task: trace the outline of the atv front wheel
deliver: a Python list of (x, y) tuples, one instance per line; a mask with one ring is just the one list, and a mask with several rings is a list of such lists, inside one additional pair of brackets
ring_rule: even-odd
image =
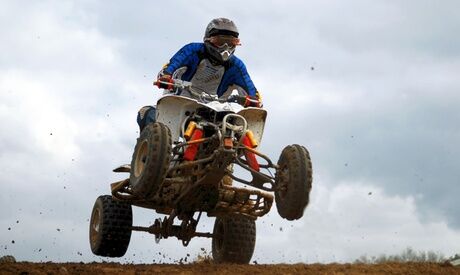
[(122, 257), (126, 252), (130, 241), (132, 222), (132, 206), (126, 203), (114, 200), (110, 195), (98, 196), (94, 205), (91, 216), (89, 233), (91, 250), (96, 255), (110, 257)]
[(253, 254), (255, 245), (256, 235), (256, 226), (254, 220), (241, 215), (230, 215), (232, 216), (217, 217), (214, 225), (212, 241), (212, 255), (215, 263), (229, 263), (248, 264)]
[(300, 219), (303, 215), (305, 209), (309, 202), (309, 196), (312, 186), (312, 165), (309, 153), (305, 147), (296, 144), (285, 147), (283, 150), (278, 161), (279, 168), (276, 173), (275, 180), (275, 199), (278, 212), (283, 219), (292, 220)]
[(134, 194), (141, 197), (148, 198), (156, 192), (164, 180), (171, 158), (171, 136), (169, 128), (162, 123), (156, 122), (147, 125), (142, 131), (137, 141), (133, 155), (131, 164), (130, 179), (130, 184)]

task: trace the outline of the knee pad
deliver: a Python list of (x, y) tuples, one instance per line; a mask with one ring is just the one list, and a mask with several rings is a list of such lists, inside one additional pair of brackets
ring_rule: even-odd
[(140, 131), (144, 130), (143, 129), (147, 124), (155, 122), (156, 118), (155, 117), (155, 110), (156, 110), (154, 106), (143, 106), (138, 112), (137, 118), (137, 122), (140, 128)]

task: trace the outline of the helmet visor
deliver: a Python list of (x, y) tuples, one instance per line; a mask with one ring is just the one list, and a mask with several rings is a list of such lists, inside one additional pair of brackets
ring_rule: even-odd
[(240, 39), (236, 37), (229, 35), (217, 35), (206, 39), (206, 41), (208, 41), (215, 46), (220, 48), (221, 47), (226, 45), (230, 47), (234, 47), (240, 45)]

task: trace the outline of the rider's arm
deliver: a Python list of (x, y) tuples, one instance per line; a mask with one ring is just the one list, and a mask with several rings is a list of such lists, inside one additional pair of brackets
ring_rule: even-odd
[(159, 76), (165, 75), (171, 75), (178, 69), (182, 67), (188, 67), (192, 64), (194, 59), (197, 58), (197, 52), (201, 51), (203, 47), (202, 43), (190, 43), (181, 48), (170, 60), (162, 69), (159, 74)]
[(242, 87), (247, 92), (249, 96), (251, 96), (255, 97), (256, 95), (256, 91), (257, 91), (247, 71), (246, 67), (242, 61), (236, 57), (234, 57), (232, 61), (233, 63), (232, 69), (235, 69), (234, 79), (234, 84), (236, 84)]
[[(261, 98), (260, 94), (257, 90), (252, 81), (243, 62), (239, 59), (233, 55), (232, 62), (232, 66), (228, 69), (231, 71), (227, 73), (232, 76), (230, 78), (222, 81), (232, 82), (227, 84), (235, 84), (239, 86), (244, 89), (250, 98), (255, 100), (259, 102), (258, 107), (262, 106)], [(251, 101), (249, 104), (252, 106), (254, 101)]]

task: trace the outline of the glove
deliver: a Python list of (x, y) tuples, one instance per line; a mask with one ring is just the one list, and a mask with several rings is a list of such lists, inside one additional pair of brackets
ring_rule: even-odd
[(171, 90), (174, 88), (173, 83), (174, 85), (174, 80), (173, 80), (171, 75), (165, 74), (161, 76), (154, 82), (154, 85), (158, 86), (158, 88), (166, 89), (167, 90)]

